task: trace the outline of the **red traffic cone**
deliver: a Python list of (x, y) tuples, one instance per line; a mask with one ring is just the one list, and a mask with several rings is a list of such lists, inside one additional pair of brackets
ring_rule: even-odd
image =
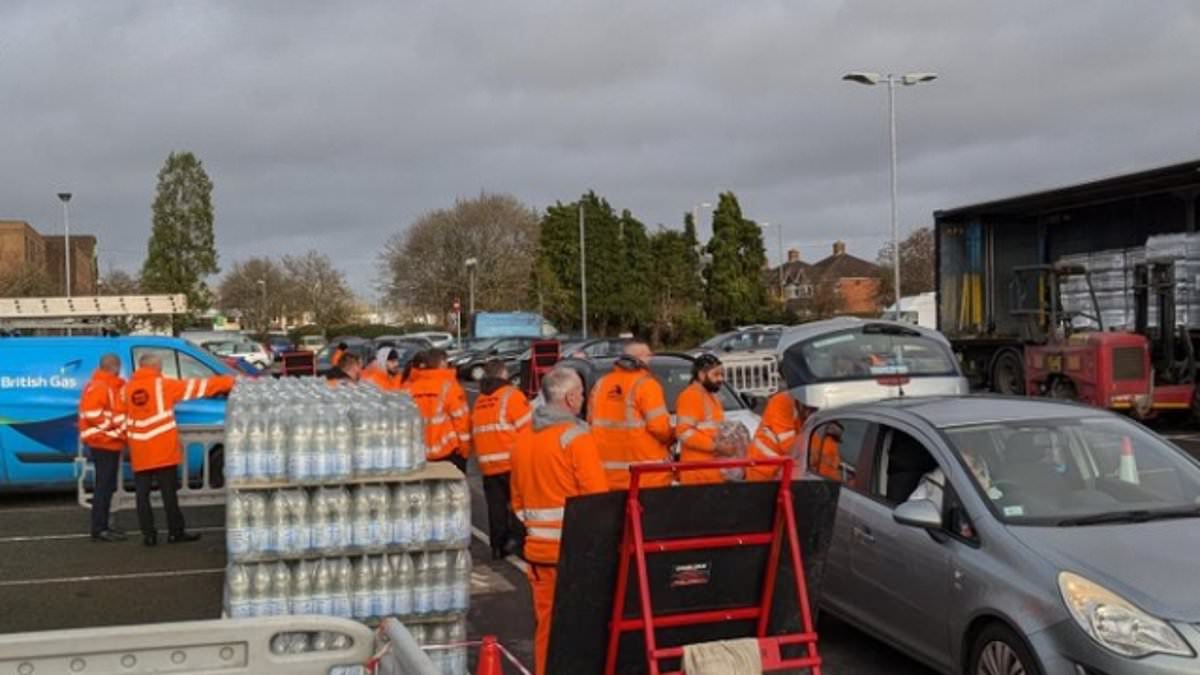
[(480, 650), (477, 670), (475, 675), (503, 675), (502, 662), (502, 655), (495, 636), (483, 636)]

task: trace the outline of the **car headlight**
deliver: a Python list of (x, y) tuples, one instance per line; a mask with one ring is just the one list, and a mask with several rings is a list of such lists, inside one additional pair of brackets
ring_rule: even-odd
[(1120, 655), (1135, 658), (1157, 653), (1190, 657), (1195, 654), (1175, 629), (1166, 622), (1146, 613), (1128, 601), (1105, 588), (1079, 575), (1066, 571), (1059, 573), (1058, 582), (1060, 591), (1065, 604), (1077, 624), (1099, 644)]

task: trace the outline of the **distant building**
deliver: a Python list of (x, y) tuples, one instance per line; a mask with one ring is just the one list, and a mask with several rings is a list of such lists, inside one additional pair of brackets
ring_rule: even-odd
[[(71, 295), (97, 295), (98, 273), (96, 254), (97, 239), (91, 235), (74, 235), (70, 236), (71, 260)], [(55, 287), (65, 289), (64, 278), (66, 272), (64, 258), (64, 237), (59, 235), (44, 236), (46, 256), (46, 270)]]
[(835, 241), (830, 255), (814, 263), (802, 261), (797, 249), (788, 250), (787, 260), (783, 265), (770, 271), (770, 282), (775, 295), (785, 302), (789, 310), (803, 318), (814, 318), (836, 315), (878, 316), (880, 310), (878, 299), (880, 268), (875, 264), (847, 253), (844, 241)]
[[(16, 220), (0, 220), (0, 270), (6, 271), (16, 268), (30, 268), (40, 270), (50, 279), (57, 294), (66, 294), (65, 282), (64, 237), (59, 235), (45, 236), (39, 234), (28, 222)], [(97, 294), (98, 272), (96, 254), (97, 239), (91, 235), (81, 234), (71, 236), (72, 295), (93, 295)]]

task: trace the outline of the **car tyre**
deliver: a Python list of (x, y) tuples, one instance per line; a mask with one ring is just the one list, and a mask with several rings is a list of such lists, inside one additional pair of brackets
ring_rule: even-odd
[(1042, 675), (1037, 661), (1023, 639), (1007, 626), (999, 623), (993, 623), (982, 630), (976, 637), (972, 646), (967, 675)]
[(1025, 394), (1024, 368), (1021, 356), (1013, 350), (1004, 350), (996, 358), (992, 368), (991, 379), (992, 389), (1002, 395), (1021, 396)]

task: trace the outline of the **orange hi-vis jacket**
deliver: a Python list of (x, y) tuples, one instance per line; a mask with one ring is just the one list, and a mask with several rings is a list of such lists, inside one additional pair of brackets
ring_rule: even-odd
[[(778, 458), (787, 456), (805, 420), (797, 414), (797, 407), (795, 401), (786, 390), (775, 394), (769, 398), (749, 451), (749, 459)], [(775, 467), (752, 467), (747, 470), (747, 480), (767, 481), (779, 478), (779, 469)]]
[(119, 452), (126, 448), (125, 431), (125, 416), (121, 402), (121, 390), (125, 381), (118, 376), (98, 368), (83, 389), (78, 412), (78, 426), (81, 440), (85, 446), (95, 449)]
[[(608, 479), (609, 489), (627, 489), (630, 484), (629, 465), (641, 462), (665, 462), (670, 460), (669, 450), (673, 436), (662, 387), (644, 367), (631, 367), (619, 358), (616, 369), (599, 380), (593, 388), (589, 408), (589, 421)], [(646, 474), (641, 484), (650, 487), (670, 485), (671, 473)]]
[(512, 451), (511, 502), (514, 513), (526, 527), (525, 558), (534, 564), (555, 565), (559, 558), (563, 516), (567, 499), (578, 495), (605, 492), (608, 486), (595, 441), (587, 426), (568, 412), (551, 406), (542, 406), (534, 412), (530, 442), (520, 444)]
[(807, 463), (809, 471), (829, 479), (839, 482), (843, 481), (842, 464), (840, 457), (840, 429), (834, 425), (826, 425), (826, 428), (814, 432), (809, 439)]
[(424, 423), (427, 460), (432, 461), (444, 460), (456, 452), (465, 458), (471, 442), (469, 412), (466, 395), (457, 381), (457, 374), (453, 368), (441, 369), (419, 369), (412, 372), (411, 382), (405, 385), (421, 413)]
[(387, 373), (386, 369), (373, 364), (367, 368), (363, 370), (361, 379), (373, 384), (383, 391), (398, 392), (403, 390), (404, 380), (402, 372), (398, 372), (393, 375)]
[[(724, 421), (724, 412), (720, 401), (699, 382), (693, 382), (681, 392), (677, 400), (675, 430), (680, 446), (680, 462), (713, 461), (720, 424)], [(687, 484), (718, 483), (724, 480), (719, 469), (679, 471), (680, 483)]]
[(533, 412), (525, 395), (514, 386), (506, 384), (488, 393), (482, 393), (476, 398), (474, 409), (471, 414), (472, 442), (481, 473), (487, 477), (510, 472), (512, 454), (518, 443), (527, 443)]
[(236, 382), (232, 376), (217, 376), (205, 379), (189, 379), (183, 380), (164, 377), (158, 369), (138, 368), (123, 389), (122, 403), (126, 413), (126, 429), (133, 471), (138, 472), (178, 465), (183, 459), (173, 408), (180, 402), (214, 396), (230, 391)]

